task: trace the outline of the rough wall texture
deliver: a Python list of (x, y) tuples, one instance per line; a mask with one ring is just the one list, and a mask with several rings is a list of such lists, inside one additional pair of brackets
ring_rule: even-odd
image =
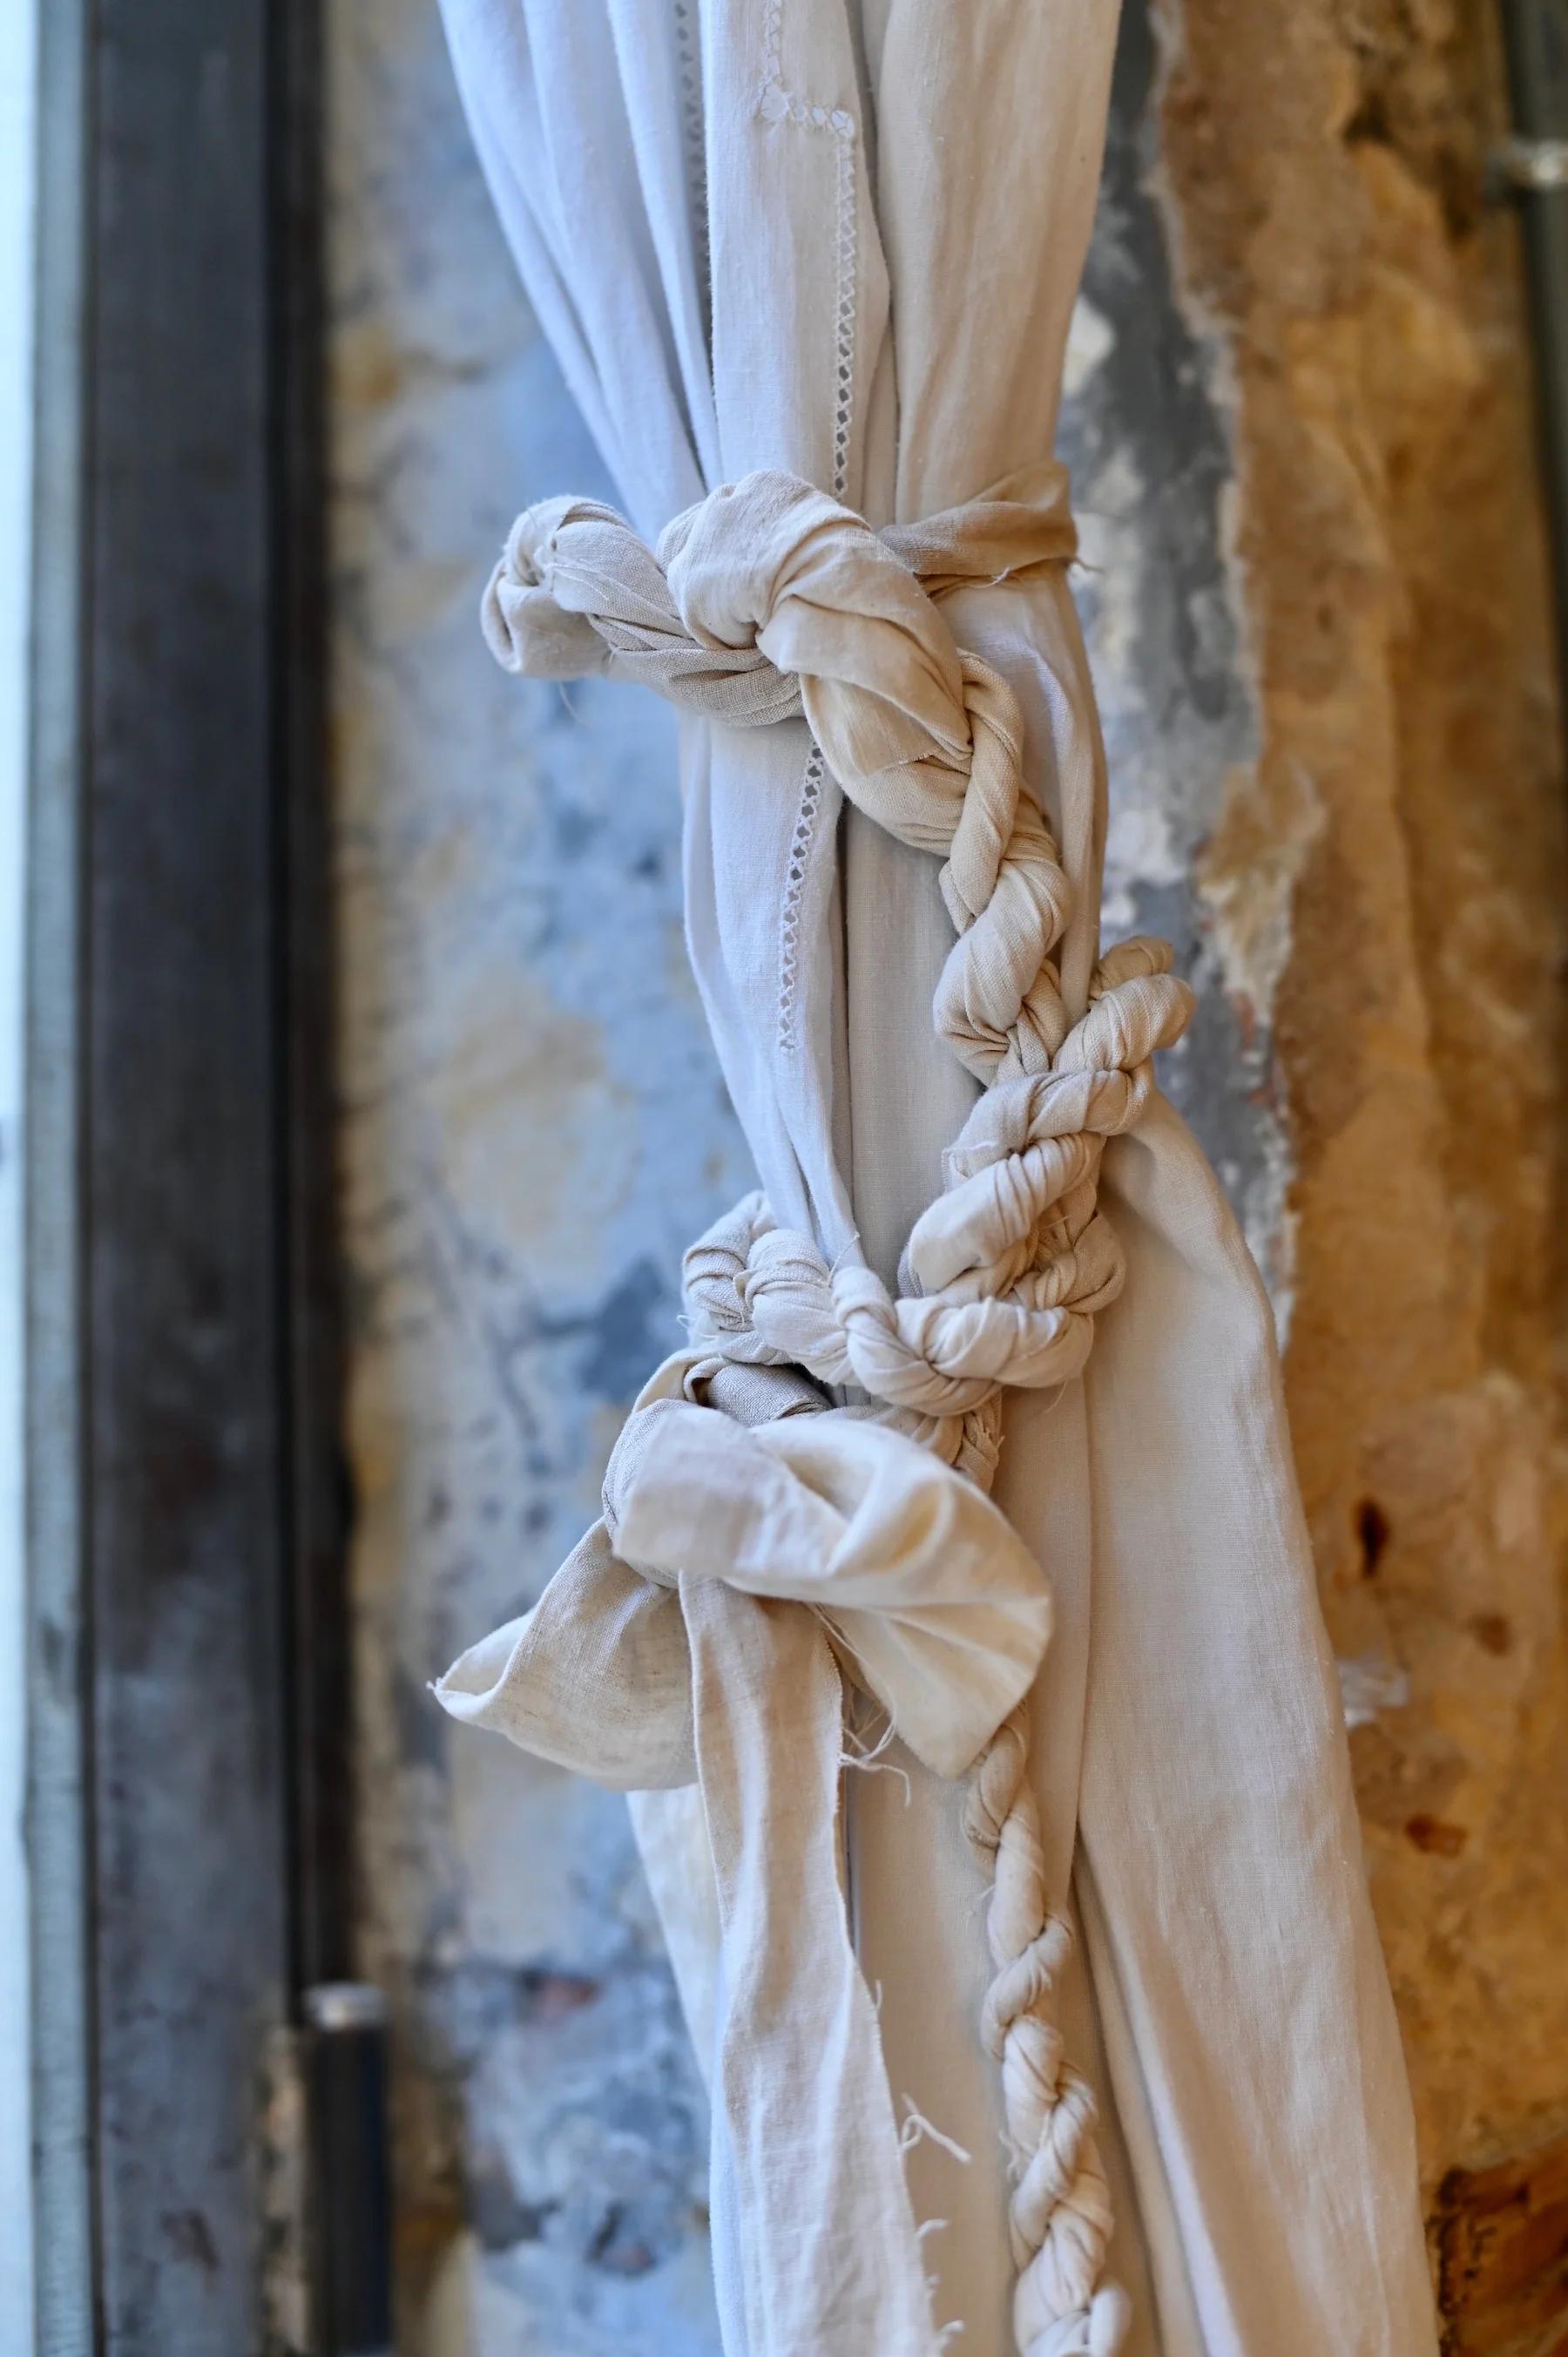
[(456, 1735), (424, 1689), (461, 1645), (524, 1608), (592, 1517), (608, 1446), (642, 1377), (675, 1341), (679, 1255), (687, 1237), (749, 1183), (686, 967), (682, 939), (673, 728), (661, 707), (610, 691), (519, 688), (492, 665), (477, 634), (478, 572), (520, 503), (565, 484), (610, 491), (523, 303), (472, 159), (431, 0), (330, 7), (335, 789), (341, 956), (344, 1194), (354, 1314), (349, 1442), (357, 1488), (360, 1733), (366, 1857), (365, 1965), (392, 1989), (398, 2014), (397, 2147), (403, 2357), (520, 2350), (533, 2357), (704, 2357), (714, 2349), (704, 2224), (706, 2130), (697, 2081), (621, 1803), (492, 1741)]
[(1568, 2340), (1568, 1693), (1560, 1606), (1564, 1493), (1560, 1405), (1564, 805), (1512, 223), (1483, 204), (1483, 159), (1497, 108), (1492, 8), (1482, 0), (1194, 0), (1162, 8), (1161, 179), (1186, 311), (1223, 373), (1232, 421), (1230, 536), (1257, 711), (1257, 758), (1237, 765), (1199, 864), (1199, 898), (1243, 1027), (1271, 1021), (1288, 1149), (1292, 1425), (1332, 1633), (1347, 1675), (1370, 1872), (1410, 2052), (1449, 2329), (1455, 2351), (1558, 2351)]
[[(1113, 768), (1107, 927), (1166, 931), (1201, 989), (1200, 1015), (1168, 1078), (1230, 1187), (1288, 1328), (1294, 1433), (1352, 1726), (1373, 1880), (1415, 2076), (1435, 2247), (1457, 2357), (1558, 2357), (1568, 2342), (1567, 1698), (1555, 1578), (1564, 1517), (1553, 1339), (1563, 844), (1511, 227), (1477, 200), (1494, 80), (1482, 0), (1127, 0), (1103, 201), (1071, 347), (1064, 427), (1090, 560), (1079, 578)], [(333, 1), (338, 817), (343, 950), (347, 1234), (358, 1303), (352, 1410), (370, 1889), (365, 1957), (399, 1998), (403, 2347), (414, 2357), (526, 2347), (533, 2357), (699, 2357), (714, 2348), (702, 2215), (702, 2110), (618, 1805), (446, 1727), (422, 1689), (459, 1642), (524, 1603), (586, 1520), (621, 1406), (671, 1336), (680, 1247), (747, 1179), (680, 948), (671, 737), (660, 712), (615, 692), (519, 690), (478, 648), (475, 566), (522, 499), (603, 479), (520, 296), (467, 147), (429, 0)]]

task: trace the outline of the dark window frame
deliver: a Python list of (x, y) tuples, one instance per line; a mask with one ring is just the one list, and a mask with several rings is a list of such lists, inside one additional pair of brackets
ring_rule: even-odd
[(51, 0), (41, 11), (32, 791), (28, 836), (27, 1461), (38, 2349), (47, 2357), (233, 2357), (278, 2341), (265, 2322), (269, 2060), (292, 2050), (308, 1989), (352, 1971), (350, 1719), (333, 1209), (328, 837), (324, 786), (320, 35), (317, 0)]

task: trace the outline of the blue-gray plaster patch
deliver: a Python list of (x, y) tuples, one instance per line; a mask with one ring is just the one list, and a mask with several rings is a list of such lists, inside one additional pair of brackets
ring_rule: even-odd
[[(409, 2271), (399, 2332), (405, 2357), (473, 2357), (505, 2345), (542, 2357), (715, 2357), (703, 2191), (704, 2104), (620, 1802), (437, 1720), (424, 1687), (459, 1646), (527, 1606), (590, 1519), (618, 1413), (675, 1341), (681, 1250), (753, 1180), (682, 960), (674, 721), (649, 698), (596, 680), (560, 689), (503, 677), (480, 646), (475, 615), (486, 565), (520, 505), (560, 490), (612, 491), (518, 290), (456, 102), (435, 8), (409, 0), (370, 10), (331, 0), (335, 818), (342, 956), (345, 1222), (353, 1309), (349, 1434), (360, 1506), (356, 1560), (367, 1900), (363, 1956), (397, 1998), (403, 2202), (424, 2217), (455, 2201), (449, 2247)], [(1192, 873), (1230, 769), (1252, 760), (1256, 728), (1220, 527), (1231, 468), (1219, 362), (1181, 316), (1148, 176), (1153, 56), (1144, 0), (1128, 0), (1108, 160), (1062, 425), (1092, 565), (1078, 580), (1104, 714), (1114, 791), (1109, 928), (1166, 931), (1200, 988), (1200, 1017), (1170, 1077), (1244, 1210), (1268, 1183), (1267, 1047), (1225, 1002)]]
[(1152, 182), (1157, 157), (1155, 51), (1147, 0), (1129, 0), (1122, 16), (1102, 187), (1082, 291), (1084, 364), (1076, 378), (1070, 361), (1059, 447), (1070, 468), (1087, 560), (1074, 577), (1101, 711), (1112, 784), (1104, 930), (1109, 940), (1140, 930), (1168, 937), (1199, 1000), (1187, 1038), (1163, 1063), (1164, 1085), (1199, 1135), (1256, 1248), (1270, 1257), (1280, 1226), (1283, 1151), (1267, 1009), (1232, 1005), (1195, 877), (1220, 814), (1229, 774), (1252, 767), (1259, 748), (1256, 691), (1224, 533), (1224, 507), (1235, 479), (1225, 355), (1189, 318), (1177, 295), (1165, 223)]

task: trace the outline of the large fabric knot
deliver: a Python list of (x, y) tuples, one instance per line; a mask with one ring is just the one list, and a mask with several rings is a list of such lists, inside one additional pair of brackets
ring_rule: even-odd
[(816, 1413), (791, 1413), (794, 1400), (761, 1390), (757, 1406), (783, 1410), (750, 1429), (733, 1415), (697, 1403), (712, 1362), (698, 1350), (670, 1358), (646, 1385), (611, 1457), (604, 1485), (604, 1514), (529, 1612), (464, 1653), (435, 1690), (453, 1716), (501, 1729), (528, 1749), (616, 1789), (660, 1789), (697, 1780), (689, 1663), (681, 1631), (684, 1585), (716, 1579), (744, 1594), (811, 1609), (831, 1639), (845, 1673), (883, 1708), (898, 1737), (940, 1776), (961, 1776), (1033, 1682), (1050, 1629), (1049, 1586), (1005, 1519), (977, 1489), (901, 1434), (813, 1402)]
[(916, 847), (944, 856), (940, 888), (959, 935), (936, 992), (935, 1020), (959, 1056), (983, 1081), (1010, 1055), (1020, 1071), (1043, 1068), (1069, 1026), (1049, 955), (1068, 915), (1068, 888), (1050, 831), (1022, 787), (1022, 724), (1015, 695), (996, 670), (957, 648), (936, 601), (961, 585), (1015, 578), (1071, 557), (1075, 545), (1064, 470), (1053, 465), (1025, 471), (981, 500), (917, 525), (877, 533), (857, 514), (795, 476), (763, 470), (718, 490), (672, 521), (651, 550), (611, 508), (584, 500), (550, 500), (518, 518), (485, 594), (481, 617), (488, 644), (506, 669), (555, 679), (596, 673), (642, 681), (676, 703), (733, 726), (766, 725), (803, 712), (842, 790), (876, 822)]
[[(530, 1751), (618, 1789), (699, 1783), (717, 1889), (724, 1966), (713, 2080), (747, 2201), (746, 2249), (789, 2249), (797, 2263), (755, 2303), (754, 2357), (852, 2357), (874, 2319), (879, 2346), (908, 2357), (938, 2356), (873, 2007), (853, 1953), (839, 1872), (835, 1823), (843, 1737), (841, 1674), (873, 1697), (916, 1755), (944, 1777), (964, 1773), (1032, 1683), (1050, 1629), (1049, 1588), (1033, 1557), (976, 1487), (902, 1435), (830, 1410), (789, 1371), (749, 1368), (725, 1410), (703, 1405), (721, 1363), (691, 1351), (669, 1360), (641, 1394), (605, 1477), (605, 1512), (529, 1612), (464, 1654), (436, 1690), (454, 1717), (505, 1733)], [(733, 1410), (747, 1405), (767, 1419), (749, 1428)]]

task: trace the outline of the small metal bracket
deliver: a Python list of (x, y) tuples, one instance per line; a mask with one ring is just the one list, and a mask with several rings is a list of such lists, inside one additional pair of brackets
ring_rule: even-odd
[(1520, 246), (1532, 321), (1543, 502), (1552, 542), (1557, 655), (1561, 693), (1568, 703), (1568, 0), (1498, 0), (1498, 15), (1507, 71), (1511, 133), (1496, 150), (1490, 179), (1499, 199), (1510, 201), (1520, 225)]
[(1512, 135), (1496, 145), (1487, 158), (1488, 190), (1496, 201), (1524, 194), (1556, 193), (1568, 188), (1568, 139)]
[(389, 2009), (383, 1992), (368, 1983), (331, 1982), (306, 1988), (302, 2001), (309, 2119), (306, 2206), (310, 2266), (311, 2357), (392, 2357), (392, 2201), (388, 2128)]

